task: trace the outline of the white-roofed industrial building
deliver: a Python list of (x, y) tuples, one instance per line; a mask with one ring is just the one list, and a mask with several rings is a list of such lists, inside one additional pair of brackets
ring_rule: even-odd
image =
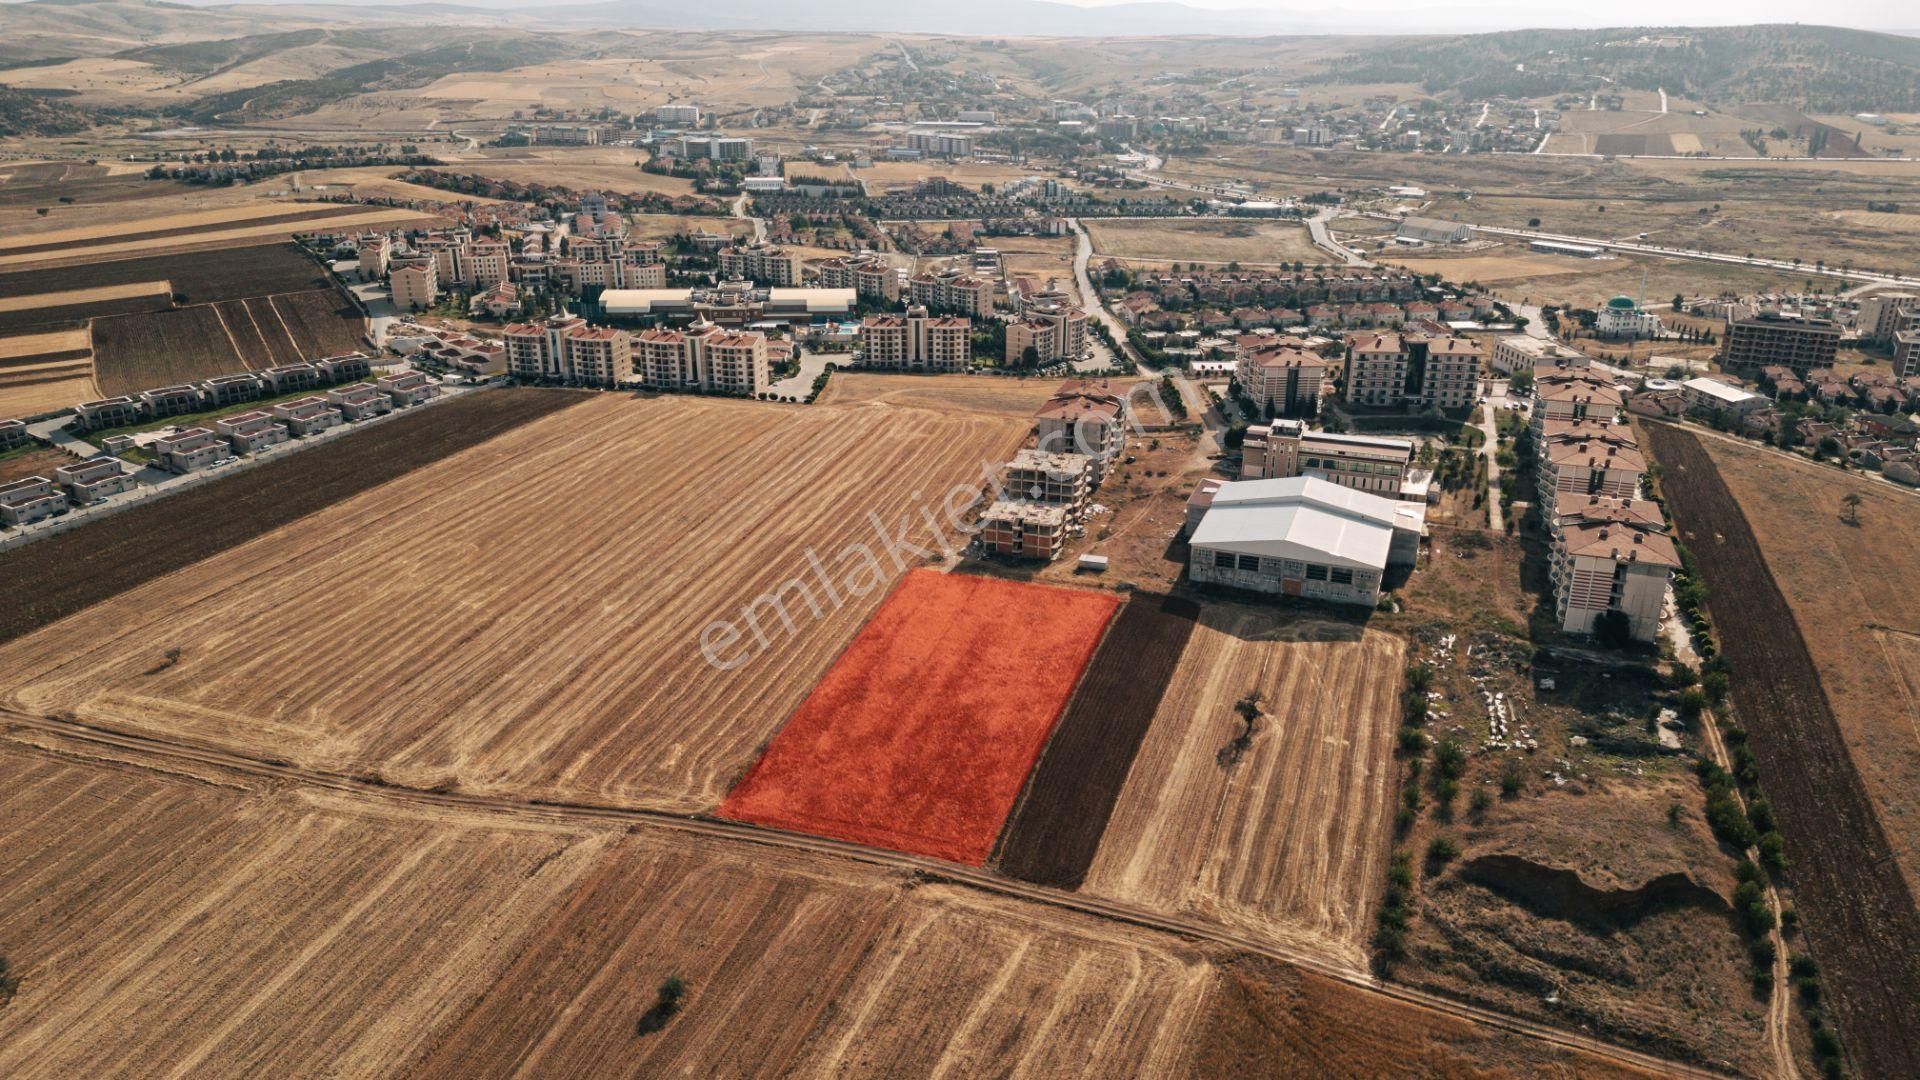
[(1264, 593), (1374, 606), (1378, 601), (1388, 566), (1414, 564), (1424, 528), (1424, 506), (1396, 501), (1309, 477), (1221, 483), (1210, 492), (1190, 540), (1189, 573), (1192, 581)]

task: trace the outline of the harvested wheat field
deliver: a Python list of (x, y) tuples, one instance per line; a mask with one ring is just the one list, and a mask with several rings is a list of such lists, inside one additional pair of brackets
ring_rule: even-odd
[(0, 336), (0, 418), (30, 415), (61, 408), (98, 396), (94, 381), (93, 357), (89, 331), (84, 326), (75, 329), (4, 336)]
[(285, 234), (306, 230), (332, 219), (364, 215), (367, 210), (353, 206), (265, 202), (255, 202), (242, 205), (31, 233), (0, 239), (0, 255), (36, 254), (65, 249), (75, 254), (106, 244), (187, 236), (210, 239), (229, 229), (267, 225), (283, 225)]
[[(1203, 609), (1120, 796), (1082, 891), (1166, 911), (1190, 914), (1318, 951), (1358, 969), (1364, 966), (1370, 899), (1385, 873), (1394, 803), (1392, 758), (1404, 648), (1399, 638), (1346, 624), (1234, 605), (1212, 604)], [(1260, 695), (1260, 713), (1249, 739), (1236, 703), (1254, 691)]]
[[(701, 811), (716, 804), (917, 556), (882, 542), (873, 518), (925, 540), (918, 510), (939, 505), (949, 487), (981, 485), (983, 462), (1002, 462), (1025, 430), (1014, 420), (696, 399), (604, 396), (501, 436), (128, 592), (0, 649), (6, 701), (37, 715), (66, 709), (97, 723), (285, 758), (303, 765), (418, 784)], [(841, 554), (857, 541), (875, 551), (882, 583), (863, 596), (843, 589), (818, 619), (789, 593), (792, 633), (769, 607), (756, 608), (767, 642), (715, 645), (713, 625), (743, 622), (754, 599), (809, 571), (808, 550), (842, 576)], [(703, 645), (722, 649), (730, 670), (708, 662)], [(153, 671), (167, 649), (179, 649), (177, 662)]]
[(385, 1072), (428, 1043), (447, 1010), (477, 996), (513, 959), (523, 938), (588, 871), (616, 830), (436, 809), (426, 812), (174, 762), (156, 770), (93, 757), (99, 748), (23, 731), (0, 745), (0, 786), (8, 792), (0, 825), (0, 948), (21, 987), (0, 1010), (0, 1074), (18, 1078), (110, 1075), (141, 1062), (141, 1070), (201, 1075), (368, 1075)]
[[(1920, 529), (1920, 497), (1885, 483), (1852, 478), (1831, 468), (1704, 436), (1700, 441), (1742, 508), (1776, 582), (1794, 614), (1855, 765), (1875, 806), (1895, 857), (1912, 890), (1920, 894), (1920, 600), (1910, 585), (1920, 578), (1920, 557), (1911, 540)], [(1842, 498), (1850, 492), (1861, 496), (1857, 525), (1844, 521)]]
[(1061, 382), (1056, 378), (1025, 379), (962, 375), (914, 375), (836, 371), (818, 402), (822, 404), (849, 405), (879, 402), (891, 405), (934, 410), (945, 413), (976, 413), (1028, 418), (1048, 399)]
[(301, 232), (346, 230), (422, 222), (428, 219), (417, 211), (399, 209), (359, 208), (353, 213), (330, 213), (324, 216), (305, 215), (282, 223), (259, 224), (242, 221), (204, 228), (190, 227), (184, 230), (165, 228), (129, 239), (109, 239), (71, 247), (64, 245), (52, 250), (0, 251), (0, 268), (11, 270), (37, 266), (56, 267), (85, 264), (100, 260), (166, 253), (181, 253), (271, 243)]
[(1033, 585), (922, 569), (907, 574), (719, 809), (728, 818), (978, 865), (983, 862), (1119, 603), (1113, 594)]

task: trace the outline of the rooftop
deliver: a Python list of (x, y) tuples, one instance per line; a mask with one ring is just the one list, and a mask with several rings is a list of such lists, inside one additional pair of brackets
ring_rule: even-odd
[(1385, 567), (1398, 512), (1394, 501), (1309, 477), (1224, 483), (1214, 492), (1210, 506), (1191, 539), (1194, 546), (1377, 571)]

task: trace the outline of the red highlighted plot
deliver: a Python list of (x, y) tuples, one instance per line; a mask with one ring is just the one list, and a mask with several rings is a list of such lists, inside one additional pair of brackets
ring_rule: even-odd
[(1119, 603), (1109, 595), (922, 570), (910, 573), (870, 620), (719, 809), (728, 818), (978, 865), (984, 860)]

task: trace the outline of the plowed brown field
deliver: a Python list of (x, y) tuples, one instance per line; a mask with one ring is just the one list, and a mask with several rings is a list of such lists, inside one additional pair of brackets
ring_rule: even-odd
[[(879, 603), (886, 590), (842, 598), (817, 621), (801, 606), (791, 635), (773, 619), (769, 645), (736, 670), (720, 670), (702, 657), (701, 633), (792, 577), (806, 573), (809, 547), (828, 563), (855, 541), (873, 543), (889, 585), (905, 569), (879, 543), (869, 510), (893, 530), (912, 509), (939, 504), (950, 484), (976, 484), (984, 462), (1001, 462), (1023, 432), (1018, 421), (977, 417), (947, 419), (875, 407), (807, 409), (683, 398), (637, 400), (609, 395), (524, 427), (122, 595), (0, 649), (8, 701), (33, 714), (70, 710), (97, 723), (258, 752), (341, 771), (377, 772), (399, 782), (695, 810), (712, 807)], [(178, 660), (154, 672), (166, 649), (180, 649)]]
[[(1369, 901), (1385, 873), (1394, 803), (1392, 760), (1404, 647), (1398, 638), (1339, 623), (1217, 603), (1204, 608), (1128, 778), (1082, 891), (1173, 912), (1188, 913), (1323, 952), (1358, 969), (1364, 966)], [(1239, 761), (1223, 766), (1221, 753), (1243, 730), (1235, 703), (1253, 690), (1260, 693), (1264, 714)]]

